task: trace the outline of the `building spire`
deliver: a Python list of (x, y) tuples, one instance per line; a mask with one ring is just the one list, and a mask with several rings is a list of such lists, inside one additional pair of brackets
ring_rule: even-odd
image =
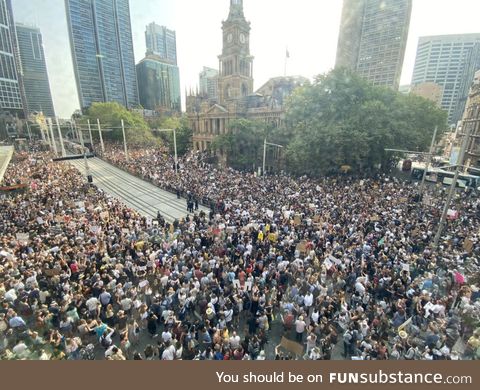
[(237, 19), (239, 18), (244, 19), (243, 6), (243, 0), (230, 0), (230, 10), (228, 18), (228, 20)]

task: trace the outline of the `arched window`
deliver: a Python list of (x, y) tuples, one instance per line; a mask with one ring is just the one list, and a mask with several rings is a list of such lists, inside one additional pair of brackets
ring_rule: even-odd
[(246, 84), (244, 82), (242, 85), (242, 95), (243, 97), (247, 96), (248, 92), (248, 88)]

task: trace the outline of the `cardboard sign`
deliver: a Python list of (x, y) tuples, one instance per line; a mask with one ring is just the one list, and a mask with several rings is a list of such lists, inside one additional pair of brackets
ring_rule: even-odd
[(473, 248), (473, 242), (469, 239), (465, 239), (463, 244), (463, 248), (466, 252), (471, 253)]
[(60, 270), (56, 269), (45, 269), (43, 273), (48, 277), (52, 277), (60, 274)]
[(90, 232), (95, 233), (93, 234), (97, 234), (98, 233), (100, 229), (99, 226), (90, 226)]
[(330, 255), (328, 258), (331, 262), (337, 265), (340, 265), (342, 263), (340, 259), (335, 258), (334, 256)]
[(447, 212), (447, 219), (452, 220), (454, 220), (458, 218), (459, 214), (457, 210), (449, 209)]
[(101, 217), (103, 221), (108, 221), (109, 219), (109, 212), (107, 211), (102, 212), (100, 213), (100, 217)]
[(326, 267), (328, 271), (333, 265), (332, 261), (328, 258), (324, 261), (324, 264)]
[(306, 253), (307, 241), (304, 240), (297, 244), (296, 249), (297, 250), (301, 253)]
[(297, 356), (302, 356), (304, 352), (304, 346), (300, 344), (291, 340), (290, 340), (283, 336), (281, 340), (281, 343), (276, 347), (281, 347), (288, 351), (288, 352), (292, 353)]
[(296, 214), (298, 215), (295, 215), (294, 220), (294, 224), (297, 226), (301, 224), (301, 219), (300, 215)]
[(16, 236), (17, 240), (21, 243), (23, 244), (27, 244), (29, 241), (29, 234), (27, 233), (17, 233)]

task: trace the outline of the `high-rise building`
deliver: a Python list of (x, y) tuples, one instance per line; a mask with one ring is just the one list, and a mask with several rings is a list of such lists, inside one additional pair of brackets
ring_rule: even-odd
[(176, 32), (168, 29), (164, 26), (159, 26), (153, 22), (146, 26), (145, 39), (146, 37), (146, 57), (136, 66), (139, 91), (140, 103), (145, 109), (158, 111), (175, 112), (181, 112), (180, 78), (177, 64), (176, 45)]
[(82, 109), (88, 107), (94, 102), (117, 102), (127, 107), (132, 107), (138, 105), (138, 93), (133, 46), (129, 5), (129, 0), (65, 0), (68, 26), (69, 26), (70, 42), (79, 97)]
[(425, 82), (414, 85), (411, 89), (410, 93), (424, 98), (433, 101), (437, 107), (441, 107), (442, 96), (443, 92), (443, 87), (440, 85), (433, 82)]
[(175, 112), (181, 112), (181, 107), (180, 82), (179, 77), (179, 70), (177, 66), (163, 61), (158, 56), (152, 55), (147, 55), (137, 66), (137, 74), (139, 90), (140, 103), (145, 109), (158, 111)]
[(344, 0), (336, 59), (336, 67), (345, 67), (353, 70), (374, 85), (386, 86), (398, 89), (403, 65), (412, 8), (412, 0)]
[(199, 75), (199, 80), (200, 94), (212, 100), (216, 100), (218, 96), (218, 76), (219, 72), (215, 69), (207, 67), (203, 67), (203, 71)]
[(145, 38), (146, 38), (147, 55), (152, 54), (158, 56), (162, 60), (177, 65), (176, 35), (176, 32), (153, 22), (146, 26)]
[(27, 115), (31, 114), (36, 111), (43, 112), (46, 117), (55, 117), (54, 107), (51, 94), (41, 33), (38, 28), (32, 27), (17, 23), (16, 28), (17, 40), (21, 63), (21, 70), (23, 87), (25, 92), (25, 110)]
[(11, 0), (0, 0), (0, 111), (5, 114), (18, 115), (23, 116), (23, 106), (19, 78), (18, 65), (16, 61), (17, 51), (16, 42), (15, 27), (12, 9)]
[(441, 107), (448, 112), (448, 122), (455, 125), (461, 119), (469, 89), (475, 72), (480, 68), (480, 34), (458, 34), (454, 35), (428, 36), (419, 38), (415, 63), (412, 79), (412, 86), (427, 82), (433, 82), (443, 87)]

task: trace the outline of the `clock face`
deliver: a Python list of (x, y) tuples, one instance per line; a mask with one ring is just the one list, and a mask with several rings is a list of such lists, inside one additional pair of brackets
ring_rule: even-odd
[(240, 36), (240, 41), (241, 43), (245, 43), (246, 42), (246, 38), (245, 34), (241, 33)]
[(233, 41), (233, 36), (230, 32), (227, 36), (227, 42), (230, 43)]

